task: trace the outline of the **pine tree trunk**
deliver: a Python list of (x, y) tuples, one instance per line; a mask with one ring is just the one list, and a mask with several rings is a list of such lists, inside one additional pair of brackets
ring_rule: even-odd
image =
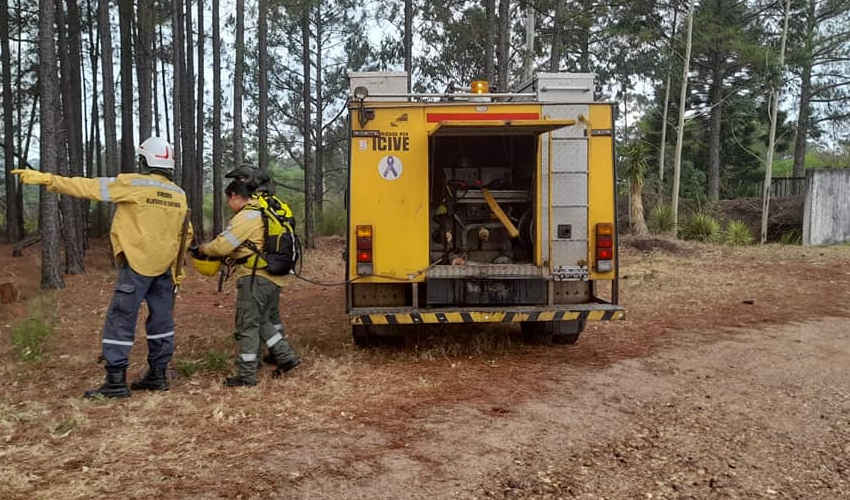
[(526, 40), (525, 53), (523, 59), (523, 66), (522, 81), (527, 82), (531, 80), (533, 76), (535, 55), (534, 51), (535, 39), (535, 14), (536, 6), (534, 1), (530, 0), (526, 6), (527, 14), (525, 27), (526, 33)]
[[(21, 239), (25, 236), (23, 205), (23, 189), (18, 185), (14, 192), (14, 198), (9, 200), (9, 203), (15, 205), (13, 210), (17, 214), (17, 218), (9, 217), (15, 225), (14, 231), (19, 234)], [(28, 151), (24, 150), (23, 146), (24, 142), (23, 135), (23, 99), (18, 98), (17, 101), (17, 121), (19, 125), (17, 128), (17, 141), (20, 165), (20, 168), (24, 168)], [(17, 68), (23, 68), (23, 62), (22, 37), (18, 37), (17, 44)], [(16, 94), (22, 97), (22, 80), (23, 72), (18, 71), (16, 82)], [(35, 108), (34, 106), (31, 115), (30, 127), (27, 129), (28, 133), (26, 140), (28, 144), (32, 128)], [(21, 13), (21, 0), (16, 0), (16, 6), (17, 18), (20, 19)], [(32, 100), (34, 105), (38, 100), (35, 95)]]
[(323, 120), (324, 103), (323, 98), (323, 81), (322, 76), (323, 66), (322, 62), (323, 52), (323, 48), (322, 39), (324, 35), (323, 30), (321, 10), (321, 3), (317, 3), (316, 8), (316, 62), (315, 66), (316, 70), (316, 106), (315, 135), (316, 144), (315, 148), (314, 197), (316, 204), (316, 208), (315, 212), (317, 221), (321, 221), (324, 216), (323, 206), (324, 188), (323, 156), (324, 152), (323, 135), (322, 130), (324, 125)]
[(138, 107), (139, 127), (139, 142), (143, 141), (152, 135), (152, 82), (153, 60), (152, 46), (153, 34), (153, 0), (137, 0), (137, 22), (136, 27), (137, 35), (135, 46), (136, 74), (137, 78), (139, 103)]
[(244, 0), (236, 0), (236, 31), (235, 35), (236, 41), (234, 71), (233, 96), (233, 166), (237, 167), (241, 165), (244, 159), (243, 127), (242, 123), (243, 91), (243, 80), (245, 60), (244, 35)]
[(562, 2), (557, 2), (556, 5), (553, 19), (554, 19), (552, 27), (552, 38), (550, 56), (548, 67), (549, 72), (558, 72), (560, 67), (560, 61), (562, 49), (562, 33), (560, 32), (563, 16), (563, 11), (565, 8)]
[[(169, 121), (168, 94), (167, 91), (165, 62), (163, 57), (160, 62), (162, 86), (163, 108), (163, 115), (165, 122), (165, 133), (167, 142), (172, 143), (171, 132)], [(162, 25), (160, 25), (158, 31), (160, 49), (164, 52), (165, 47), (163, 43), (162, 32)]]
[[(68, 44), (70, 95), (71, 126), (68, 131), (69, 135), (69, 145), (70, 175), (75, 176), (83, 176), (85, 171), (83, 162), (84, 144), (83, 132), (84, 124), (82, 78), (80, 69), (82, 65), (81, 44), (81, 15), (77, 0), (66, 0), (68, 8)], [(88, 217), (88, 200), (74, 199), (74, 228), (76, 232), (76, 251), (80, 254), (79, 272), (83, 272), (87, 233)]]
[(681, 171), (681, 157), (683, 144), (684, 128), (684, 119), (686, 103), (688, 78), (689, 69), (692, 45), (692, 37), (694, 10), (694, 4), (696, 0), (690, 0), (688, 11), (686, 42), (682, 80), (680, 94), (679, 111), (676, 148), (675, 148), (673, 180), (672, 205), (674, 232), (678, 230), (678, 207), (680, 183)]
[[(42, 171), (50, 173), (58, 173), (59, 141), (57, 127), (59, 126), (58, 105), (57, 101), (60, 93), (60, 87), (56, 71), (57, 66), (54, 28), (56, 4), (54, 0), (39, 0), (39, 79), (41, 100), (40, 113), (40, 166)], [(41, 186), (40, 191), (40, 224), (42, 256), (41, 288), (46, 289), (65, 288), (61, 272), (61, 255), (59, 229), (58, 198)]]
[(220, 234), (223, 228), (222, 158), (223, 154), (221, 136), (222, 91), (221, 76), (221, 38), (220, 33), (219, 0), (212, 0), (212, 25), (213, 47), (213, 156), (213, 234)]
[(503, 92), (508, 92), (510, 89), (509, 81), (510, 53), (510, 29), (511, 25), (510, 12), (510, 0), (500, 0), (499, 7), (499, 24), (498, 39), (499, 43), (498, 58), (498, 89)]
[(2, 70), (4, 149), (6, 209), (6, 234), (8, 242), (15, 243), (21, 240), (23, 236), (16, 222), (18, 218), (16, 199), (17, 195), (17, 184), (15, 176), (9, 172), (15, 168), (14, 147), (13, 96), (11, 81), (11, 67), (8, 14), (9, 10), (7, 0), (0, 0), (0, 51), (2, 51)]
[(182, 0), (172, 0), (172, 31), (173, 35), (172, 46), (173, 80), (172, 92), (173, 128), (173, 145), (175, 157), (175, 169), (174, 182), (182, 186), (183, 178), (182, 139), (182, 85), (185, 61), (183, 32), (184, 28), (183, 17)]
[(491, 84), (495, 85), (495, 58), (494, 58), (496, 43), (496, 34), (497, 28), (496, 7), (495, 0), (485, 0), (486, 27), (485, 52), (485, 79)]
[[(57, 170), (59, 174), (67, 177), (72, 175), (69, 157), (79, 161), (81, 171), (82, 149), (81, 143), (78, 150), (73, 138), (77, 136), (82, 124), (75, 120), (73, 105), (74, 98), (72, 80), (74, 71), (79, 76), (79, 64), (72, 65), (70, 51), (74, 44), (70, 42), (66, 26), (66, 20), (62, 0), (57, 0), (55, 13), (57, 27), (60, 67), (61, 93), (61, 112), (57, 108), (57, 118), (62, 122), (62, 129), (57, 135)], [(79, 274), (84, 272), (82, 245), (79, 237), (81, 220), (78, 200), (64, 194), (59, 200), (60, 216), (60, 227), (63, 240), (65, 259), (65, 272), (69, 274)]]
[(115, 85), (113, 73), (113, 51), (111, 33), (111, 28), (109, 20), (109, 0), (100, 0), (98, 11), (98, 24), (100, 35), (102, 62), (104, 117), (105, 157), (107, 176), (114, 177), (119, 171), (120, 162), (118, 149), (116, 116), (115, 111)]
[(811, 95), (811, 85), (812, 69), (811, 64), (805, 64), (802, 68), (802, 73), (800, 95), (798, 109), (797, 127), (793, 155), (793, 166), (792, 175), (795, 177), (801, 177), (805, 175), (805, 160), (807, 148), (807, 141), (809, 133), (809, 124), (811, 113), (811, 107), (810, 103)]
[(313, 185), (313, 169), (311, 163), (312, 146), (311, 141), (311, 85), (310, 30), (310, 10), (309, 3), (305, 2), (303, 9), (301, 24), (302, 45), (303, 83), (302, 93), (303, 109), (303, 156), (305, 203), (304, 211), (305, 223), (305, 244), (307, 248), (315, 248), (314, 233), (315, 224), (313, 212), (315, 205)]
[(119, 1), (119, 21), (121, 41), (121, 58), (120, 65), (121, 87), (121, 128), (122, 132), (121, 145), (121, 172), (136, 172), (135, 159), (135, 143), (133, 133), (134, 124), (133, 111), (134, 94), (133, 83), (133, 70), (132, 27), (134, 19), (133, 4), (128, 1)]
[(155, 54), (157, 54), (156, 45), (156, 37), (151, 35), (151, 54), (154, 55), (154, 59), (151, 63), (151, 71), (153, 106), (153, 134), (158, 137), (162, 137), (161, 133), (160, 124), (159, 93), (158, 76), (158, 71), (156, 63), (156, 58)]
[(258, 132), (258, 157), (259, 169), (265, 173), (268, 169), (268, 104), (269, 100), (268, 91), (268, 71), (267, 36), (268, 26), (267, 19), (269, 4), (268, 0), (258, 0), (258, 36), (257, 56), (259, 61), (258, 74), (259, 101)]
[(413, 0), (404, 0), (404, 69), (407, 74), (407, 88), (408, 94), (412, 89), (412, 38), (413, 8)]
[(189, 197), (189, 203), (192, 210), (191, 221), (197, 234), (203, 235), (202, 228), (203, 213), (201, 208), (197, 203), (197, 197), (194, 192), (197, 175), (194, 108), (195, 104), (194, 95), (194, 67), (193, 42), (191, 12), (191, 0), (187, 0), (181, 7), (186, 9), (183, 14), (185, 46), (184, 52), (186, 65), (181, 80), (182, 87), (181, 104), (181, 136), (183, 152), (183, 170), (182, 187)]
[(664, 180), (665, 154), (667, 138), (667, 125), (669, 106), (670, 94), (670, 90), (672, 79), (672, 62), (674, 55), (672, 45), (676, 35), (677, 19), (678, 10), (674, 8), (674, 12), (670, 46), (668, 57), (670, 61), (668, 65), (665, 89), (665, 95), (663, 104), (661, 138), (660, 142), (659, 161), (659, 201), (663, 203), (664, 195)]
[(205, 44), (204, 11), (204, 0), (198, 0), (197, 8), (198, 26), (197, 52), (198, 56), (198, 71), (196, 119), (196, 135), (195, 160), (196, 164), (193, 191), (192, 210), (198, 214), (198, 225), (193, 225), (199, 234), (203, 234), (204, 213), (203, 209), (204, 151), (204, 93), (205, 85), (204, 74), (205, 70), (204, 61)]
[[(709, 163), (709, 177), (708, 196), (710, 200), (717, 201), (719, 198), (720, 174), (720, 157), (722, 117), (722, 77), (719, 70), (715, 66), (710, 91), (711, 113), (710, 124)], [(721, 64), (718, 60), (716, 64)]]
[[(774, 155), (776, 130), (778, 117), (778, 103), (781, 98), (781, 82), (773, 81), (771, 87), (770, 127), (767, 152), (765, 162), (765, 178), (763, 186), (763, 200), (761, 226), (760, 240), (761, 244), (766, 243), (768, 227), (771, 186), (772, 167)], [(786, 0), (784, 8), (784, 21), (780, 47), (780, 51), (777, 74), (781, 75), (785, 69), (785, 54), (788, 29), (791, 5), (790, 0)]]
[[(95, 36), (94, 28), (95, 24), (91, 7), (91, 0), (86, 0), (86, 7), (89, 41), (92, 48), (89, 53), (91, 69), (92, 89), (91, 119), (89, 145), (87, 149), (86, 166), (88, 177), (100, 177), (99, 167), (101, 166), (100, 151), (100, 114), (98, 104), (98, 81), (99, 39)], [(101, 236), (104, 232), (105, 219), (104, 210), (107, 204), (100, 202), (95, 202), (94, 218), (92, 225), (92, 234), (96, 237)], [(86, 214), (91, 204), (89, 201), (86, 205)]]

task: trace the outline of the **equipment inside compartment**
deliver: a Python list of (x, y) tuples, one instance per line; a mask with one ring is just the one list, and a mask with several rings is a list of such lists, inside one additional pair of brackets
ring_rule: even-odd
[(538, 135), (488, 135), (431, 137), (429, 172), (430, 262), (442, 265), (492, 264), (526, 264), (532, 262), (534, 253), (534, 226), (538, 154)]

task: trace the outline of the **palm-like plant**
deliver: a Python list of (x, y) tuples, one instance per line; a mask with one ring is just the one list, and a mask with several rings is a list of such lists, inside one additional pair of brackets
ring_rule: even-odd
[(645, 220), (642, 193), (649, 164), (649, 147), (647, 143), (639, 139), (637, 139), (625, 146), (623, 153), (626, 159), (625, 163), (624, 174), (626, 178), (630, 181), (630, 201), (631, 229), (634, 234), (639, 235), (645, 235), (649, 232)]

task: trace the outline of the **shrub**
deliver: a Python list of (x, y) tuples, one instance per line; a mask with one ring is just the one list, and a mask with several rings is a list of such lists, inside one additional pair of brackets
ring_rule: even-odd
[(723, 237), (726, 244), (733, 246), (739, 246), (748, 245), (753, 242), (753, 236), (748, 226), (744, 222), (737, 220), (733, 220), (728, 223)]
[(792, 229), (785, 232), (780, 236), (780, 243), (788, 245), (802, 245), (802, 231), (798, 229)]
[(656, 205), (650, 214), (649, 221), (649, 229), (654, 233), (662, 233), (672, 231), (674, 227), (673, 211), (671, 206), (664, 205)]
[(703, 213), (696, 213), (687, 219), (684, 225), (681, 226), (679, 232), (682, 238), (688, 240), (695, 240), (705, 242), (716, 242), (720, 240), (721, 236), (721, 227), (718, 221), (710, 215)]

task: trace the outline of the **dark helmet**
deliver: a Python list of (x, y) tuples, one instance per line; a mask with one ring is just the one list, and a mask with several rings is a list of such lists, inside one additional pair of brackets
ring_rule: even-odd
[(232, 178), (247, 185), (252, 190), (270, 191), (270, 183), (271, 179), (268, 173), (252, 166), (248, 165), (243, 165), (225, 174), (225, 178)]

